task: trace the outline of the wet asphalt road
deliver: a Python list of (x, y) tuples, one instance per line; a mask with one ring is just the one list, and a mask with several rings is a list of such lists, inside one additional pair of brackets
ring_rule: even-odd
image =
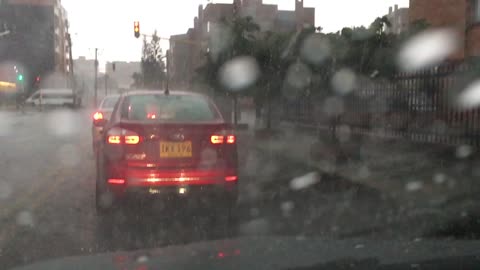
[(321, 181), (304, 189), (292, 190), (291, 179), (309, 174), (313, 171), (301, 164), (292, 164), (256, 151), (252, 145), (252, 138), (244, 134), (238, 138), (241, 164), (240, 200), (236, 212), (237, 223), (226, 232), (224, 227), (206, 214), (176, 207), (165, 212), (145, 212), (138, 210), (123, 215), (124, 219), (116, 226), (112, 236), (105, 234), (94, 208), (95, 167), (91, 148), (90, 113), (85, 110), (78, 111), (29, 112), (25, 114), (0, 112), (0, 264), (2, 269), (44, 260), (69, 256), (88, 255), (110, 251), (144, 249), (251, 234), (306, 235), (318, 235), (327, 236), (337, 234), (355, 221), (355, 226), (370, 225), (382, 221), (376, 211), (391, 211), (388, 202), (374, 191), (331, 176), (320, 175)]

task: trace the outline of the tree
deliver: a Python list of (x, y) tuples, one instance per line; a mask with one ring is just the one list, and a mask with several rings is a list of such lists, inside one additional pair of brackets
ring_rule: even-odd
[[(155, 89), (159, 89), (163, 87), (164, 82), (166, 78), (165, 68), (165, 64), (163, 61), (163, 57), (162, 50), (160, 44), (160, 39), (156, 30), (152, 36), (149, 42), (146, 37), (144, 37), (143, 44), (141, 64), (141, 77), (143, 81), (143, 87)], [(138, 75), (136, 79), (139, 79)]]
[(209, 85), (216, 95), (232, 97), (234, 102), (234, 113), (235, 125), (237, 120), (237, 100), (239, 95), (248, 92), (248, 88), (243, 92), (232, 92), (227, 89), (225, 85), (222, 85), (220, 78), (220, 71), (227, 62), (239, 56), (254, 56), (256, 47), (257, 37), (260, 29), (259, 25), (255, 23), (251, 17), (235, 17), (230, 20), (223, 18), (221, 19), (211, 32), (211, 49), (205, 54), (206, 60), (204, 65), (197, 69), (197, 77), (203, 82)]
[[(267, 108), (267, 127), (270, 127), (271, 101), (282, 95), (282, 90), (288, 83), (285, 79), (289, 69), (296, 64), (303, 67), (308, 75), (302, 79), (309, 80), (294, 92), (299, 96), (293, 98), (308, 98), (312, 95), (320, 98), (335, 94), (331, 88), (331, 82), (334, 75), (341, 69), (348, 68), (358, 76), (393, 78), (397, 71), (396, 62), (396, 55), (404, 34), (399, 36), (386, 31), (391, 24), (386, 17), (376, 18), (368, 28), (364, 27), (345, 28), (338, 32), (325, 34), (320, 27), (306, 27), (298, 31), (290, 33), (260, 32), (258, 27), (251, 18), (237, 17), (231, 20), (224, 19), (219, 22), (219, 28), (228, 30), (223, 32), (222, 46), (211, 46), (204, 66), (197, 70), (197, 77), (200, 78), (219, 94), (233, 95), (219, 82), (219, 72), (224, 64), (235, 57), (247, 55), (255, 57), (261, 71), (261, 75), (254, 86), (239, 93), (253, 97), (256, 105), (257, 117), (262, 108)], [(423, 28), (422, 23), (418, 23), (414, 29)]]
[(220, 84), (218, 79), (220, 70), (225, 63), (238, 56), (244, 56), (248, 55), (253, 56), (256, 48), (257, 35), (260, 29), (259, 25), (255, 23), (251, 17), (236, 17), (231, 20), (222, 17), (212, 32), (211, 41), (211, 50), (205, 53), (206, 61), (204, 65), (197, 69), (198, 78), (200, 78), (209, 85), (214, 90), (216, 94), (229, 94), (224, 87)]
[(138, 88), (142, 87), (143, 83), (143, 77), (141, 73), (135, 72), (132, 74), (132, 78), (134, 82), (133, 81), (132, 87), (134, 88)]
[(255, 55), (261, 71), (261, 75), (256, 86), (250, 94), (254, 99), (256, 111), (256, 117), (260, 117), (261, 108), (267, 105), (267, 128), (271, 127), (272, 100), (279, 96), (280, 96), (283, 82), (287, 68), (287, 62), (282, 57), (283, 53), (287, 46), (289, 40), (287, 35), (272, 32), (268, 32), (257, 42)]

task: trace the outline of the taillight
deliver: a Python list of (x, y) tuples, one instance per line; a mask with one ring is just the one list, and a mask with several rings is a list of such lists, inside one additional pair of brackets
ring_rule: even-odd
[(108, 143), (113, 144), (120, 144), (121, 142), (121, 136), (113, 135), (109, 135), (108, 138)]
[(227, 144), (234, 144), (236, 141), (236, 136), (234, 135), (230, 135), (228, 136), (227, 137)]
[(134, 132), (129, 130), (116, 128), (112, 128), (107, 134), (107, 142), (110, 144), (122, 144), (135, 145), (139, 143), (140, 143), (140, 136)]
[(225, 181), (230, 182), (236, 181), (238, 180), (238, 176), (226, 176), (225, 179)]
[(223, 143), (230, 144), (235, 144), (236, 142), (236, 136), (234, 135), (226, 135), (228, 136), (222, 135), (212, 135), (210, 138), (211, 143), (214, 144), (225, 144)]
[(134, 145), (139, 143), (140, 141), (140, 137), (137, 135), (128, 135), (126, 136), (125, 137), (125, 144), (127, 144)]
[(108, 179), (108, 183), (110, 184), (117, 185), (121, 185), (125, 184), (125, 179)]
[(213, 135), (212, 134), (211, 139), (212, 144), (223, 144), (224, 140), (224, 136), (220, 135)]
[(105, 119), (103, 117), (103, 114), (100, 112), (95, 112), (95, 115), (94, 113), (93, 118), (95, 121), (101, 120)]

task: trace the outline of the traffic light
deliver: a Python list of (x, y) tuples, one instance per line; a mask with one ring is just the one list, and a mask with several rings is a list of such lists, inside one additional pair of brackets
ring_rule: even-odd
[(17, 80), (19, 81), (23, 81), (24, 78), (22, 74), (18, 74), (17, 76)]
[(139, 38), (140, 36), (140, 23), (137, 21), (135, 21), (134, 24), (134, 34), (135, 38)]

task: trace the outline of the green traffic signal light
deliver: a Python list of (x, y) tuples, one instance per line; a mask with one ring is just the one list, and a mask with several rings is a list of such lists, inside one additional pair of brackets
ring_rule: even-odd
[(23, 81), (23, 76), (24, 75), (20, 74), (17, 76), (17, 80), (19, 81)]

